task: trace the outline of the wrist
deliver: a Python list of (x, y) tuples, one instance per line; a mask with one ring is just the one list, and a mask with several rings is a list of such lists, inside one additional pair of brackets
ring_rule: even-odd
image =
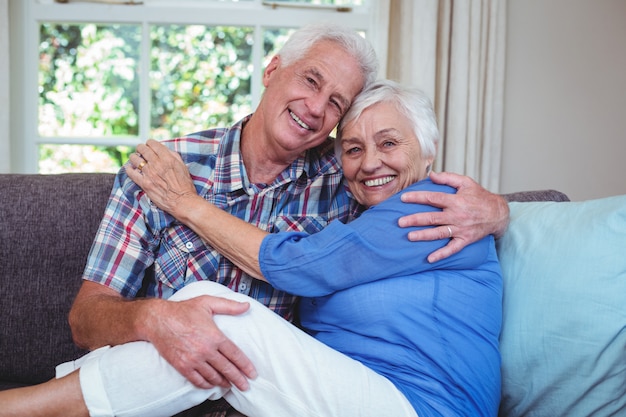
[(506, 231), (508, 227), (510, 213), (508, 203), (503, 197), (499, 196), (497, 218), (500, 220), (495, 223), (496, 228), (493, 233), (494, 237), (498, 239), (503, 236)]
[(155, 339), (155, 335), (158, 331), (160, 323), (161, 312), (163, 305), (169, 301), (156, 298), (151, 298), (149, 299), (141, 299), (134, 301), (136, 305), (133, 328), (138, 340), (153, 342)]
[(187, 225), (193, 221), (195, 214), (206, 202), (202, 197), (197, 194), (193, 193), (181, 195), (176, 204), (172, 209), (170, 213), (172, 215), (178, 220)]

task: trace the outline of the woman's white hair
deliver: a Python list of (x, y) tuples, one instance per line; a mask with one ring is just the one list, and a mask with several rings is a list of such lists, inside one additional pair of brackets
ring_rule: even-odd
[(336, 155), (339, 160), (341, 159), (341, 134), (344, 127), (348, 124), (359, 119), (363, 111), (378, 103), (385, 102), (393, 104), (401, 115), (410, 120), (421, 149), (422, 158), (434, 158), (436, 154), (439, 140), (439, 133), (435, 113), (430, 99), (420, 90), (403, 86), (391, 80), (378, 80), (372, 84), (358, 95), (351, 106), (338, 125), (338, 135), (335, 145)]
[(376, 80), (378, 71), (378, 61), (374, 50), (369, 41), (365, 39), (355, 30), (343, 27), (337, 24), (327, 23), (318, 23), (305, 26), (294, 32), (289, 38), (277, 54), (281, 57), (282, 64), (288, 66), (302, 58), (312, 46), (321, 41), (330, 41), (337, 44), (358, 61), (365, 81), (364, 89)]

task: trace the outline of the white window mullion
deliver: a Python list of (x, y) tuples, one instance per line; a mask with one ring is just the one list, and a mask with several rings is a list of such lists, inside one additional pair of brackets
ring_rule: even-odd
[[(23, 75), (24, 90), (26, 94), (23, 97), (23, 138), (30, 138), (30, 140), (23, 140), (22, 162), (21, 171), (28, 173), (34, 173), (38, 172), (39, 146), (42, 140), (39, 134), (38, 124), (39, 116), (38, 112), (39, 106), (38, 76), (39, 60), (39, 21), (32, 19), (28, 19), (26, 23), (27, 33), (24, 40), (25, 44), (24, 51), (24, 60), (26, 64)], [(30, 5), (27, 5), (27, 15), (30, 15)]]
[(264, 29), (262, 25), (256, 24), (254, 30), (254, 40), (252, 57), (253, 71), (251, 85), (251, 95), (252, 107), (254, 110), (259, 103), (263, 88), (262, 81), (262, 74), (264, 70), (263, 65), (263, 57), (264, 53), (263, 48)]
[(150, 138), (151, 126), (151, 109), (150, 72), (150, 51), (151, 47), (150, 34), (150, 23), (145, 20), (142, 24), (141, 46), (139, 68), (140, 85), (139, 98), (139, 136), (138, 141), (144, 142)]

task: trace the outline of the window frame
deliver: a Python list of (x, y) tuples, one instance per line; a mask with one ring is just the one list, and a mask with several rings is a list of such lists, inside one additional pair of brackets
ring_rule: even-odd
[[(331, 8), (313, 7), (272, 7), (262, 0), (232, 2), (227, 1), (187, 0), (177, 1), (147, 0), (141, 5), (86, 3), (81, 2), (57, 3), (52, 0), (9, 0), (10, 23), (10, 125), (11, 166), (6, 172), (23, 173), (38, 173), (38, 148), (40, 144), (70, 144), (121, 145), (135, 146), (149, 138), (150, 125), (149, 56), (149, 24), (198, 24), (214, 26), (246, 26), (254, 28), (255, 36), (252, 57), (253, 68), (251, 92), (252, 108), (256, 107), (262, 93), (263, 47), (262, 37), (264, 28), (297, 27), (318, 21), (331, 21), (364, 32), (373, 45), (381, 64), (381, 74), (385, 73), (389, 0), (364, 0), (364, 6), (355, 6), (348, 12), (339, 12)], [(38, 105), (39, 25), (43, 22), (60, 22), (73, 24), (88, 23), (126, 23), (137, 24), (142, 27), (142, 44), (140, 52), (140, 79), (139, 137), (93, 138), (43, 137), (38, 134)]]

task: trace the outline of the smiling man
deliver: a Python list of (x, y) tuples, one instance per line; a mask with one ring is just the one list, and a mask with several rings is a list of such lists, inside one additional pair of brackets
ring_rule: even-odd
[[(266, 68), (263, 77), (265, 91), (255, 112), (228, 128), (215, 128), (163, 143), (181, 155), (193, 178), (198, 193), (216, 206), (266, 231), (293, 231), (318, 232), (333, 220), (346, 220), (353, 205), (342, 183), (342, 172), (334, 155), (331, 133), (358, 93), (377, 78), (377, 58), (371, 45), (356, 32), (334, 25), (313, 25), (295, 32)], [(176, 303), (165, 300), (189, 283), (204, 280), (216, 281), (234, 290), (251, 296), (287, 319), (291, 318), (295, 298), (247, 275), (205, 243), (191, 230), (152, 204), (143, 191), (121, 170), (116, 178), (111, 196), (84, 271), (83, 283), (70, 313), (70, 322), (75, 340), (80, 345), (91, 350), (104, 346), (142, 340), (153, 343), (161, 355), (194, 384), (201, 387), (232, 384), (244, 389), (254, 366), (215, 326), (212, 317), (219, 310), (229, 314), (242, 313), (238, 307), (227, 311), (205, 298)], [(132, 155), (131, 162), (147, 173), (151, 167), (139, 155)], [(154, 274), (146, 279), (146, 272), (153, 266)], [(138, 298), (141, 289), (149, 297)]]

